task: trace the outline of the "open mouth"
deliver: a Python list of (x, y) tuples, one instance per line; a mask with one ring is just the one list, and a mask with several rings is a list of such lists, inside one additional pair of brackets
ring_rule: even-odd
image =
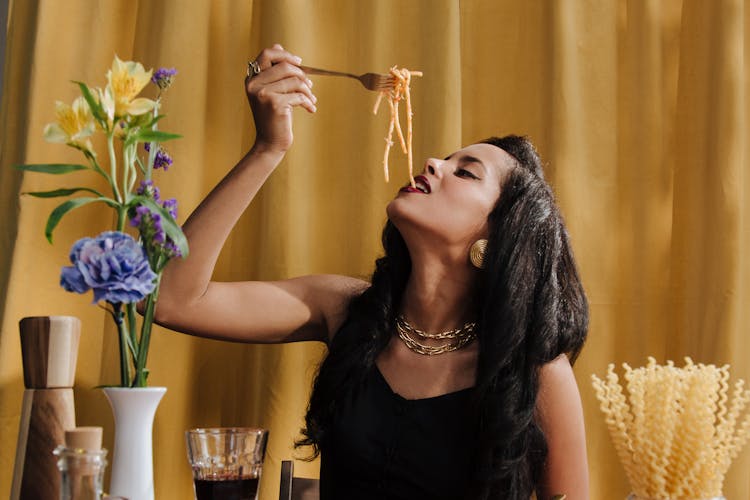
[(431, 193), (431, 188), (429, 182), (425, 176), (421, 175), (414, 178), (414, 186), (408, 184), (400, 190), (406, 192), (411, 192), (427, 194)]

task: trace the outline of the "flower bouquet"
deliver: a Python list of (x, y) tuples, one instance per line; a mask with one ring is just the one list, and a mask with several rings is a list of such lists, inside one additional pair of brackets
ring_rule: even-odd
[[(120, 60), (116, 55), (108, 74), (105, 88), (91, 88), (82, 82), (76, 82), (82, 94), (70, 105), (57, 101), (56, 106), (56, 122), (47, 125), (44, 134), (46, 141), (65, 144), (81, 152), (86, 160), (83, 164), (30, 164), (17, 166), (20, 170), (50, 174), (63, 174), (86, 169), (104, 178), (111, 189), (111, 194), (104, 194), (90, 187), (72, 187), (26, 194), (42, 198), (65, 197), (82, 193), (90, 195), (70, 198), (51, 211), (44, 233), (51, 244), (53, 231), (64, 215), (77, 208), (94, 203), (102, 203), (115, 210), (116, 227), (93, 238), (82, 238), (75, 243), (70, 252), (71, 266), (63, 267), (60, 282), (65, 290), (83, 294), (92, 289), (93, 301), (108, 310), (118, 328), (121, 387), (146, 387), (148, 373), (146, 363), (161, 274), (170, 259), (188, 254), (187, 240), (176, 222), (177, 204), (175, 199), (162, 200), (152, 178), (155, 169), (167, 170), (172, 161), (161, 143), (181, 136), (158, 130), (157, 124), (164, 115), (159, 114), (162, 93), (169, 87), (176, 73), (174, 69), (145, 70), (140, 63)], [(106, 140), (106, 161), (102, 162), (91, 142), (93, 134), (102, 134)], [(138, 96), (151, 81), (158, 88), (155, 100)], [(138, 233), (137, 239), (125, 232), (127, 220)], [(136, 305), (141, 302), (143, 319), (138, 326)]]

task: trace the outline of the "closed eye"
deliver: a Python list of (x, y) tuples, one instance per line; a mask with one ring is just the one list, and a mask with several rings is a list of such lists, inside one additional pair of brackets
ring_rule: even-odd
[(455, 173), (456, 176), (466, 178), (474, 179), (478, 180), (479, 178), (474, 174), (468, 170), (467, 170), (463, 168), (458, 168)]

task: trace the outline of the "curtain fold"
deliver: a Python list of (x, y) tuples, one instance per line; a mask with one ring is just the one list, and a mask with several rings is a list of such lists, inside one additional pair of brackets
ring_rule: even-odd
[[(92, 183), (84, 172), (64, 178), (13, 171), (13, 163), (78, 162), (76, 152), (42, 141), (42, 128), (54, 118), (54, 100), (71, 101), (78, 94), (73, 79), (101, 87), (114, 54), (154, 67), (177, 67), (178, 75), (163, 100), (161, 128), (184, 136), (167, 145), (175, 165), (156, 179), (164, 197), (177, 197), (181, 222), (252, 144), (254, 131), (243, 88), (245, 65), (262, 48), (278, 41), (310, 65), (361, 73), (397, 65), (425, 72), (412, 83), (414, 115), (414, 169), (419, 171), (426, 156), (444, 156), (462, 145), (493, 135), (522, 132), (537, 144), (567, 223), (591, 306), (590, 338), (575, 368), (584, 404), (593, 498), (624, 498), (629, 490), (590, 385), (591, 373), (604, 374), (608, 362), (643, 365), (648, 357), (733, 365), (733, 375), (750, 381), (750, 343), (744, 327), (750, 320), (750, 214), (748, 162), (748, 11), (743, 0), (607, 0), (513, 2), (509, 0), (325, 0), (144, 1), (40, 0), (12, 3), (9, 18), (0, 135), (0, 315), (0, 443), (15, 443), (23, 388), (17, 323), (23, 316), (59, 314), (78, 315), (83, 324), (75, 391), (78, 425), (104, 425), (106, 448), (113, 444), (113, 424), (109, 407), (97, 387), (117, 378), (117, 341), (109, 318), (87, 298), (64, 292), (57, 283), (72, 242), (112, 227), (111, 213), (86, 206), (62, 221), (50, 246), (42, 235), (46, 217), (58, 202), (18, 196), (21, 192)], [(386, 203), (407, 179), (406, 161), (396, 147), (391, 152), (391, 183), (384, 183), (381, 164), (388, 119), (385, 107), (372, 116), (375, 95), (353, 81), (315, 76), (318, 113), (295, 112), (295, 144), (236, 227), (222, 252), (214, 277), (219, 280), (280, 279), (308, 273), (340, 273), (367, 278), (378, 255)], [(192, 487), (184, 449), (183, 430), (199, 426), (260, 425), (271, 430), (260, 498), (276, 498), (280, 460), (305, 454), (291, 448), (302, 422), (312, 379), (325, 350), (321, 345), (246, 346), (199, 339), (157, 328), (151, 341), (149, 383), (169, 388), (156, 416), (154, 436), (157, 499), (189, 498)], [(723, 491), (727, 498), (750, 498), (750, 451), (746, 448), (731, 468)], [(15, 449), (6, 445), (0, 452), (0, 497), (9, 494)], [(318, 463), (297, 462), (297, 473), (316, 477)]]

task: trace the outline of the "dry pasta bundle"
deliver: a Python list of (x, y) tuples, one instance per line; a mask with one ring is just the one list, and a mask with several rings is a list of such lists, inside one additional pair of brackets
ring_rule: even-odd
[[(393, 144), (392, 137), (395, 128), (402, 150), (407, 156), (408, 167), (410, 182), (414, 187), (412, 151), (412, 113), (410, 89), (411, 76), (422, 76), (422, 72), (410, 70), (393, 66), (389, 72), (395, 82), (393, 88), (379, 93), (372, 112), (376, 115), (383, 97), (388, 100), (390, 112), (390, 118), (388, 132), (386, 138), (386, 144), (383, 162), (385, 181), (389, 182), (389, 173), (388, 160), (390, 149)], [(403, 99), (406, 105), (407, 135), (405, 140), (401, 127), (399, 115), (399, 104)]]
[(649, 358), (647, 366), (634, 369), (624, 363), (627, 397), (611, 363), (604, 381), (593, 374), (593, 385), (617, 453), (636, 496), (650, 499), (707, 498), (720, 497), (724, 478), (731, 463), (748, 439), (750, 432), (750, 390), (745, 389), (744, 380), (738, 380), (730, 390), (728, 365), (717, 367), (713, 365), (696, 364), (687, 357), (684, 368), (677, 367), (670, 361), (665, 365), (657, 365), (654, 358)]

